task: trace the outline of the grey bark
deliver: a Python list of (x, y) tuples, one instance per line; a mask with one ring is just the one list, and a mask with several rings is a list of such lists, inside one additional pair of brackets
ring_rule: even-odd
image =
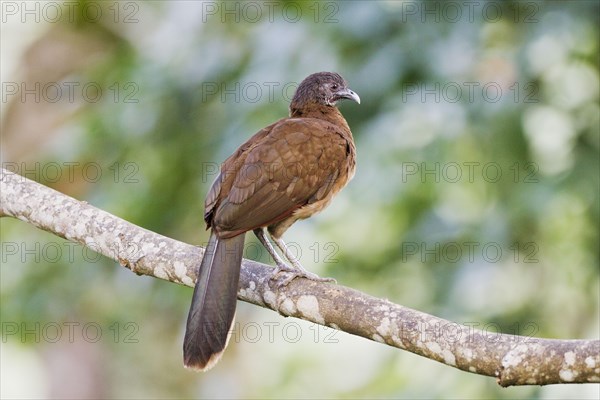
[[(277, 279), (271, 279), (272, 267), (245, 259), (242, 265), (238, 296), (240, 300), (271, 309), (285, 316), (296, 317), (405, 350), (468, 372), (495, 377), (501, 386), (600, 382), (600, 341), (547, 339), (488, 332), (455, 323), (380, 299), (343, 286), (297, 278), (286, 286), (277, 285)], [(196, 271), (205, 249), (174, 240), (134, 225), (122, 219), (2, 168), (0, 180), (0, 216), (12, 216), (61, 237), (88, 247), (118, 262), (138, 275), (146, 275), (193, 287), (196, 276)]]

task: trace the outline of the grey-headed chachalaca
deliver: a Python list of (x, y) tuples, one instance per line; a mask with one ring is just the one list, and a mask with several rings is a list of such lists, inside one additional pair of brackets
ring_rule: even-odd
[[(310, 75), (300, 83), (290, 105), (290, 115), (262, 129), (243, 144), (222, 164), (221, 169), (206, 198), (204, 218), (211, 231), (209, 242), (200, 267), (187, 322), (184, 344), (184, 363), (186, 367), (202, 370), (209, 369), (218, 361), (226, 346), (229, 331), (232, 325), (236, 306), (238, 285), (244, 242), (245, 232), (252, 230), (277, 263), (275, 274), (281, 271), (290, 272), (292, 277), (300, 276), (315, 280), (325, 280), (305, 270), (290, 252), (282, 239), (282, 235), (296, 220), (307, 218), (322, 210), (354, 175), (356, 154), (352, 134), (345, 119), (336, 107), (337, 100), (348, 99), (361, 103), (359, 96), (348, 87), (344, 79), (337, 73), (321, 72)], [(274, 242), (291, 264), (285, 264), (266, 237), (265, 227)]]

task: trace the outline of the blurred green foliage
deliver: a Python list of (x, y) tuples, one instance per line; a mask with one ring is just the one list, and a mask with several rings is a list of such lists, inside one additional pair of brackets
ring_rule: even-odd
[[(219, 2), (86, 2), (63, 4), (60, 19), (36, 2), (41, 21), (11, 11), (3, 31), (3, 58), (12, 57), (13, 65), (4, 65), (3, 82), (57, 84), (64, 90), (58, 102), (17, 93), (2, 103), (2, 165), (162, 235), (201, 245), (205, 239), (202, 202), (220, 162), (254, 132), (284, 115), (296, 84), (310, 73), (327, 69), (341, 73), (362, 99), (361, 106), (343, 103), (340, 107), (354, 133), (359, 153), (356, 177), (323, 214), (295, 225), (286, 235), (306, 267), (346, 285), (435, 315), (488, 330), (556, 338), (599, 338), (600, 109), (599, 104), (599, 4), (593, 1), (471, 2)], [(493, 379), (467, 374), (406, 353), (240, 304), (237, 335), (221, 363), (209, 373), (198, 375), (182, 369), (180, 347), (191, 290), (154, 279), (137, 277), (111, 261), (17, 221), (1, 219), (2, 397), (176, 398), (181, 397), (274, 398), (526, 398), (595, 397), (597, 386), (498, 389)], [(248, 234), (248, 256), (267, 262), (268, 258)], [(48, 340), (55, 323), (63, 328), (61, 341)], [(66, 97), (65, 82), (77, 83), (73, 102)], [(68, 322), (77, 323), (73, 341), (67, 340)], [(21, 48), (6, 49), (7, 41), (20, 39)], [(24, 370), (40, 379), (23, 384)], [(57, 164), (62, 172), (58, 178), (47, 166)], [(99, 326), (100, 340), (92, 341)]]

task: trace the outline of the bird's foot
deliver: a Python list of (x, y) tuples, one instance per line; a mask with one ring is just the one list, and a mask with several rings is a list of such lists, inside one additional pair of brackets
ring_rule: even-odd
[(300, 265), (290, 266), (284, 263), (277, 263), (277, 265), (274, 269), (272, 276), (269, 278), (272, 280), (277, 278), (281, 274), (287, 275), (277, 284), (280, 286), (286, 286), (294, 279), (299, 277), (308, 279), (313, 281), (320, 282), (337, 283), (335, 279), (327, 277), (321, 277), (313, 273), (306, 270)]

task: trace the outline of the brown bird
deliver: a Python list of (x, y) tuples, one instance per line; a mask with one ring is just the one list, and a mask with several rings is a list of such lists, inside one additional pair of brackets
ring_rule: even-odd
[[(348, 99), (360, 103), (360, 97), (348, 87), (346, 82), (338, 73), (320, 72), (308, 76), (298, 87), (290, 105), (290, 115), (262, 129), (243, 144), (222, 164), (221, 169), (206, 198), (204, 218), (211, 231), (209, 242), (200, 267), (187, 322), (184, 344), (184, 366), (200, 370), (207, 370), (216, 364), (225, 349), (235, 313), (239, 277), (245, 236), (245, 232), (252, 230), (271, 255), (277, 265), (273, 276), (282, 271), (292, 273), (284, 284), (299, 276), (315, 280), (327, 280), (305, 270), (290, 252), (282, 239), (283, 234), (297, 219), (305, 219), (322, 210), (354, 175), (356, 153), (352, 134), (346, 121), (336, 107), (337, 100)], [(265, 227), (274, 242), (291, 264), (287, 266), (266, 237)]]

